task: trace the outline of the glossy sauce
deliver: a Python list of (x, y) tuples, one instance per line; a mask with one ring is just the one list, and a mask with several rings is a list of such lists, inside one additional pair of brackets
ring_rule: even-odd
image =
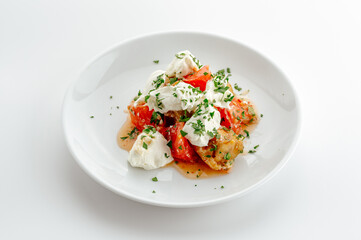
[[(117, 142), (119, 147), (129, 152), (132, 148), (136, 140), (137, 136), (133, 136), (135, 137), (132, 139), (130, 139), (128, 133), (132, 131), (133, 130), (135, 126), (132, 123), (129, 116), (128, 116), (126, 121), (120, 129), (117, 135)], [(124, 140), (122, 139), (121, 138), (121, 137), (125, 137), (128, 136), (128, 138)]]
[[(174, 161), (166, 165), (165, 167), (173, 167), (184, 176), (191, 179), (202, 179), (210, 177), (214, 177), (219, 176), (230, 173), (232, 169), (225, 171), (219, 171), (211, 169), (209, 166), (202, 161), (198, 161), (193, 163), (183, 161), (175, 159)], [(132, 139), (128, 138), (124, 140), (121, 139), (121, 137), (129, 136), (128, 133), (132, 131), (135, 126), (131, 122), (129, 115), (127, 119), (120, 129), (117, 135), (117, 142), (119, 147), (129, 152), (134, 144), (136, 140), (137, 136)], [(249, 125), (242, 124), (242, 130), (247, 130), (250, 134), (254, 130), (258, 123), (260, 118), (257, 112), (256, 113), (257, 119), (258, 120)], [(245, 152), (239, 155), (246, 155), (247, 153)]]

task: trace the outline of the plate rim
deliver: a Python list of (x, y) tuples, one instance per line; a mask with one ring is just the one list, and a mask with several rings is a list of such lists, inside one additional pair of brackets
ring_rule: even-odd
[[(258, 51), (234, 38), (222, 35), (204, 31), (180, 30), (173, 30), (171, 31), (162, 31), (143, 34), (128, 38), (116, 43), (97, 54), (88, 60), (73, 76), (64, 96), (61, 113), (63, 134), (64, 134), (66, 144), (72, 156), (83, 171), (98, 183), (107, 189), (123, 197), (142, 203), (162, 207), (181, 208), (185, 208), (207, 206), (221, 203), (241, 197), (257, 189), (273, 178), (286, 164), (294, 153), (299, 142), (302, 128), (302, 108), (299, 96), (294, 85), (290, 79), (278, 66), (278, 65), (265, 54)], [(68, 103), (70, 100), (70, 95), (82, 72), (98, 59), (117, 48), (130, 42), (149, 37), (160, 37), (164, 35), (172, 35), (174, 34), (197, 35), (204, 37), (217, 38), (221, 40), (229, 41), (241, 46), (254, 53), (265, 60), (280, 73), (289, 85), (295, 99), (296, 112), (297, 116), (297, 126), (294, 137), (285, 155), (277, 165), (259, 181), (246, 188), (241, 191), (224, 196), (212, 199), (186, 203), (180, 202), (164, 202), (157, 200), (138, 196), (125, 191), (121, 191), (110, 185), (105, 181), (90, 172), (84, 163), (78, 157), (73, 147), (70, 143), (69, 135), (66, 124), (66, 112)]]

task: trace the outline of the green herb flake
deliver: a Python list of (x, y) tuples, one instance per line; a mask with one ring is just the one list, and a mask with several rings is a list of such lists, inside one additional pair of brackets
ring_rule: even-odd
[(259, 116), (263, 118), (263, 114), (262, 114)]
[(245, 111), (242, 111), (241, 116), (242, 114), (242, 119), (243, 119), (247, 118), (245, 116)]
[(180, 132), (183, 138), (184, 137), (188, 134), (188, 133), (182, 130), (180, 130)]
[(152, 180), (153, 182), (157, 182), (158, 181), (157, 177), (153, 177)]
[(168, 147), (172, 149), (172, 141), (169, 141), (167, 144)]
[(171, 156), (166, 153), (164, 154), (166, 158), (169, 158)]
[(148, 149), (148, 145), (144, 142), (143, 143), (143, 148), (147, 150)]
[(90, 118), (94, 118), (94, 116), (90, 116)]
[(231, 72), (230, 68), (227, 68), (227, 73), (231, 73)]
[(145, 101), (147, 104), (147, 102), (150, 97), (150, 95), (146, 95), (145, 97)]
[(180, 162), (176, 161), (175, 160), (175, 164), (178, 164)]
[(222, 184), (221, 189), (224, 189), (224, 186)]
[(153, 189), (152, 193), (156, 193), (155, 189), (154, 191)]
[(178, 148), (178, 149), (183, 150), (181, 144)]
[(257, 145), (253, 147), (255, 148), (253, 149), (257, 149), (259, 146), (259, 145)]
[(237, 91), (241, 91), (243, 89), (239, 87), (237, 83), (234, 85), (234, 87)]
[(178, 79), (177, 77), (172, 77), (174, 78), (169, 78), (170, 82), (171, 86), (172, 85), (179, 80)]
[(224, 157), (225, 160), (230, 160), (231, 156), (231, 154), (229, 152), (225, 154)]
[(124, 140), (128, 138), (128, 136), (124, 136), (126, 137), (119, 137), (123, 140)]
[(209, 74), (208, 72), (205, 72), (203, 73), (205, 76)]
[(112, 97), (114, 96), (110, 96), (110, 99), (114, 98)]
[(154, 60), (153, 62), (156, 64), (160, 63), (159, 62), (159, 60)]
[(210, 149), (210, 151), (216, 151), (217, 149), (217, 145), (213, 144), (213, 148)]
[(257, 152), (253, 150), (249, 150), (248, 153), (255, 153)]
[(210, 158), (211, 158), (211, 155), (205, 155), (205, 157)]
[(243, 131), (246, 133), (246, 137), (250, 138), (249, 137), (249, 132), (246, 130)]

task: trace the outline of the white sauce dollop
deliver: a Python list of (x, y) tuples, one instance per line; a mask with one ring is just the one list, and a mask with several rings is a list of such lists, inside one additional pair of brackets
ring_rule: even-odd
[[(201, 107), (197, 109), (195, 114), (188, 120), (183, 128), (183, 132), (189, 133), (185, 136), (193, 145), (201, 147), (207, 146), (210, 139), (212, 139), (216, 133), (216, 130), (220, 127), (221, 117), (219, 112), (217, 109), (210, 105), (206, 108), (203, 104)], [(200, 115), (196, 113), (200, 110)]]
[(223, 108), (230, 108), (229, 105), (233, 98), (232, 97), (234, 96), (230, 90), (228, 89), (223, 93), (218, 90), (221, 90), (227, 88), (227, 84), (228, 82), (225, 77), (224, 79), (215, 78), (207, 82), (206, 87), (206, 97), (209, 101), (211, 103), (215, 106)]
[[(130, 152), (128, 157), (128, 161), (132, 167), (138, 167), (143, 168), (146, 170), (156, 169), (162, 167), (174, 160), (173, 159), (170, 148), (167, 145), (167, 141), (164, 136), (153, 128), (149, 128), (144, 130), (137, 138)], [(154, 129), (150, 131), (149, 129)]]
[(188, 84), (181, 81), (177, 85), (173, 86), (166, 86), (150, 92), (147, 100), (147, 104), (151, 110), (152, 109), (161, 113), (165, 113), (169, 111), (178, 111), (183, 110), (192, 111), (203, 101), (204, 95), (201, 91)]
[(166, 71), (166, 75), (168, 75), (168, 77), (175, 77), (180, 78), (187, 75), (191, 73), (199, 70), (199, 69), (197, 65), (193, 60), (194, 56), (187, 50), (180, 52), (176, 54), (176, 56), (168, 66)]
[(162, 88), (165, 84), (165, 78), (166, 80), (165, 71), (161, 70), (157, 70), (150, 75), (146, 83), (146, 85), (142, 92), (142, 95), (135, 101), (134, 106), (137, 106), (140, 102), (144, 102), (145, 101), (145, 97), (151, 90), (156, 89)]

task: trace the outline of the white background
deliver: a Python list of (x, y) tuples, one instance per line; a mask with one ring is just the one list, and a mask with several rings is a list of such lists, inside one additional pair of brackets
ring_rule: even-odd
[[(229, 239), (361, 239), (361, 46), (361, 6), (359, 1), (187, 1), (75, 1), (71, 0), (53, 1), (10, 1), (0, 0), (0, 235), (1, 239)], [(236, 39), (268, 56), (291, 78), (299, 93), (303, 109), (303, 125), (302, 134), (297, 150), (284, 169), (268, 183), (245, 197), (220, 205), (190, 209), (174, 209), (149, 206), (127, 200), (105, 189), (96, 183), (77, 166), (65, 145), (61, 124), (61, 108), (63, 97), (73, 75), (92, 57), (110, 46), (127, 38), (147, 33), (178, 29), (212, 32)]]

